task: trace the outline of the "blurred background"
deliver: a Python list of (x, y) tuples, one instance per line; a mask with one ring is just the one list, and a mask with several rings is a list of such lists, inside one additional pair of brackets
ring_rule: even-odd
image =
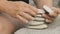
[(55, 2), (53, 4), (55, 5), (53, 6), (60, 7), (60, 0), (53, 0)]
[[(60, 0), (53, 0), (53, 3), (55, 7), (59, 7), (60, 9)], [(34, 5), (35, 7), (33, 0), (29, 0), (30, 4)]]

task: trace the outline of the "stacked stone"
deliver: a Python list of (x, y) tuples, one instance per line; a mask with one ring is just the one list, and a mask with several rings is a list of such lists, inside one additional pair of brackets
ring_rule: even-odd
[[(44, 29), (48, 27), (47, 23), (46, 25), (45, 22), (45, 18), (41, 17), (43, 16), (41, 15), (47, 11), (48, 12), (51, 11), (49, 7), (45, 6), (44, 5), (43, 9), (39, 9), (38, 11), (38, 15), (31, 21), (27, 24), (27, 28), (34, 29)], [(51, 13), (52, 12), (50, 12), (50, 13)]]
[(42, 17), (42, 14), (46, 12), (45, 11), (41, 9), (39, 9), (38, 15), (31, 21), (28, 23), (27, 28), (34, 29), (43, 29), (48, 27), (46, 23), (45, 25), (45, 18)]

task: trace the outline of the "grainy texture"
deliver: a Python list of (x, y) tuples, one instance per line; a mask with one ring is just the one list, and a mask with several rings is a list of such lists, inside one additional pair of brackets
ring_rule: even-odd
[(16, 32), (14, 33), (17, 34), (60, 34), (60, 14), (55, 21), (51, 24), (47, 25), (50, 26), (46, 29), (40, 30), (31, 29), (23, 28), (19, 30)]
[[(59, 14), (55, 21), (51, 24), (50, 23), (48, 29), (41, 30), (37, 30), (24, 28), (21, 29), (14, 33), (17, 34), (60, 34), (60, 16)], [(55, 0), (55, 1), (57, 4), (58, 0)], [(30, 5), (31, 4), (34, 3), (30, 0), (31, 1)], [(33, 5), (34, 5), (35, 4), (33, 4)], [(56, 6), (57, 6), (58, 5), (56, 5)]]

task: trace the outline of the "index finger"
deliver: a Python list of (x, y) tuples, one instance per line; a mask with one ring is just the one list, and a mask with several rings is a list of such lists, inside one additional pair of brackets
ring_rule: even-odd
[(29, 5), (29, 8), (36, 13), (38, 13), (38, 9), (36, 7)]

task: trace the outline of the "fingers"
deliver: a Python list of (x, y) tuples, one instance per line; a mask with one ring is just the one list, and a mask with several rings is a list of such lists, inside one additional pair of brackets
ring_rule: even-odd
[(55, 12), (51, 12), (53, 13), (49, 14), (50, 17), (56, 17), (58, 14)]
[(52, 7), (52, 11), (53, 10), (58, 14), (60, 14), (60, 8)]
[(42, 14), (42, 16), (46, 19), (46, 23), (50, 23), (54, 21), (55, 17), (57, 17), (58, 13), (59, 15), (60, 10), (57, 8), (52, 8), (53, 12), (49, 13), (48, 15), (46, 14)]
[(45, 14), (42, 14), (42, 16), (46, 19), (45, 22), (48, 23), (48, 24), (53, 22), (55, 18), (49, 16)]
[(52, 19), (55, 19), (45, 14), (42, 14), (42, 16), (46, 19), (54, 20)]
[(30, 5), (24, 2), (20, 2), (20, 4), (23, 4), (23, 6), (30, 9), (36, 13), (38, 13), (38, 9), (33, 6)]
[(29, 4), (29, 8), (36, 13), (38, 13), (38, 9), (30, 5)]
[(29, 21), (21, 16), (17, 15), (17, 18), (23, 23), (27, 23)]
[(25, 7), (24, 12), (29, 14), (33, 16), (34, 16), (38, 15), (33, 11), (30, 9), (26, 8)]
[(52, 23), (54, 21), (47, 19), (45, 20), (47, 24)]
[(22, 12), (21, 12), (18, 14), (28, 20), (32, 20), (34, 18), (32, 16), (26, 13)]
[(55, 17), (57, 17), (58, 14), (60, 14), (60, 8), (52, 7), (52, 9), (54, 12), (48, 15)]

